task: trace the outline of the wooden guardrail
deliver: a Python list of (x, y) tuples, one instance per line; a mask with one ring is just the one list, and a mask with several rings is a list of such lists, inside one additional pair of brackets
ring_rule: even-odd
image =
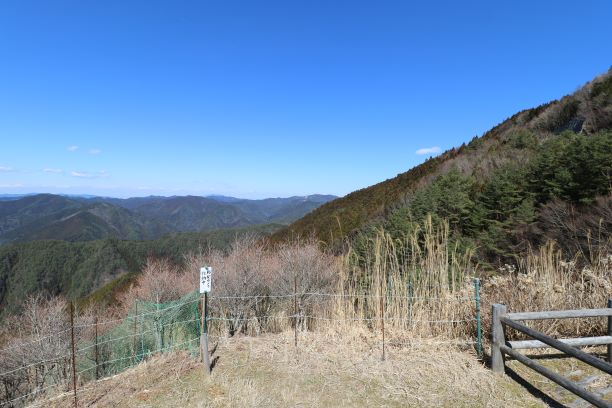
[[(494, 372), (503, 373), (505, 369), (504, 355), (510, 356), (575, 394), (598, 407), (611, 408), (612, 404), (603, 400), (596, 395), (577, 384), (541, 365), (516, 350), (522, 349), (543, 348), (549, 347), (556, 349), (607, 373), (612, 375), (612, 299), (610, 299), (607, 308), (534, 312), (508, 313), (505, 305), (495, 303), (492, 307), (491, 367)], [(531, 328), (518, 321), (533, 320), (556, 319), (594, 317), (604, 317), (608, 316), (608, 332), (606, 336), (586, 337), (567, 339), (556, 339)], [(591, 345), (607, 345), (607, 361), (587, 353), (577, 348)], [(514, 341), (506, 341), (504, 326), (508, 326), (536, 340)]]

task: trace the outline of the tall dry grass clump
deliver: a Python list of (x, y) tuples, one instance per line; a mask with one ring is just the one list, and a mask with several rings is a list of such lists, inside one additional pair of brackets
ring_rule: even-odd
[(386, 327), (400, 331), (411, 337), (441, 336), (451, 338), (464, 338), (472, 334), (473, 326), (471, 322), (474, 316), (473, 291), (470, 278), (474, 272), (471, 266), (471, 251), (459, 251), (458, 246), (450, 243), (448, 223), (443, 222), (437, 228), (429, 217), (424, 224), (402, 239), (392, 239), (390, 235), (380, 228), (368, 242), (365, 251), (356, 252), (352, 247), (345, 256), (337, 291), (339, 295), (335, 313), (345, 319), (368, 323), (372, 327), (380, 327), (384, 317)]
[[(552, 241), (536, 250), (530, 250), (526, 257), (518, 259), (518, 267), (505, 266), (499, 275), (486, 280), (483, 285), (483, 306), (485, 331), (488, 333), (490, 329), (490, 305), (494, 303), (502, 303), (507, 305), (509, 311), (537, 311), (594, 308), (606, 307), (607, 301), (612, 295), (612, 256), (603, 252), (591, 253), (590, 260), (578, 255), (573, 260), (566, 260), (561, 252)], [(557, 337), (570, 336), (603, 335), (607, 323), (604, 318), (582, 318), (528, 322), (529, 325)]]

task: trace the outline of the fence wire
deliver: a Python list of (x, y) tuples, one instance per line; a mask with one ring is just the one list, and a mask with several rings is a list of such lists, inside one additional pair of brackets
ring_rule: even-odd
[[(195, 356), (200, 353), (199, 345), (202, 317), (199, 308), (200, 294), (192, 293), (177, 301), (160, 304), (138, 300), (125, 318), (91, 323), (75, 324), (72, 328), (80, 330), (75, 347), (75, 363), (77, 378), (81, 384), (118, 373), (141, 362), (152, 355), (177, 350), (184, 350)], [(0, 391), (0, 407), (17, 407), (53, 388), (70, 388), (72, 355), (70, 351), (69, 327), (29, 341), (14, 344), (0, 350), (0, 381), (4, 383), (4, 389)], [(417, 302), (434, 303), (447, 302), (455, 304), (473, 302), (474, 298), (462, 297), (432, 297), (356, 295), (316, 292), (297, 293), (244, 296), (221, 295), (210, 297), (213, 314), (206, 319), (211, 325), (217, 322), (233, 325), (249, 322), (259, 323), (277, 320), (287, 322), (288, 326), (297, 325), (299, 321), (352, 322), (399, 322), (409, 325), (421, 324), (442, 325), (471, 325), (477, 318), (469, 317), (442, 319), (428, 319), (379, 315), (350, 317), (315, 314), (316, 310), (310, 308), (308, 313), (255, 314), (253, 309), (239, 311), (237, 315), (232, 315), (231, 308), (223, 304), (252, 299), (257, 305), (264, 299), (283, 299), (287, 300), (309, 298), (343, 299), (347, 298), (363, 300), (384, 298), (391, 302), (399, 298), (411, 304)], [(29, 360), (28, 350), (39, 348), (44, 351), (45, 341), (63, 340), (55, 345), (58, 350), (34, 361)], [(475, 341), (461, 338), (451, 340), (435, 341), (427, 340), (428, 344), (452, 344), (460, 346), (473, 346)], [(217, 334), (210, 335), (208, 339), (220, 341), (232, 338), (233, 333), (227, 336), (227, 328), (217, 326)], [(388, 341), (386, 345), (395, 347), (412, 346), (418, 343), (419, 339), (412, 341)], [(23, 356), (20, 364), (20, 358), (5, 359), (5, 356)], [(40, 372), (45, 373), (43, 379), (38, 378)], [(95, 336), (92, 332), (91, 328), (95, 328)]]

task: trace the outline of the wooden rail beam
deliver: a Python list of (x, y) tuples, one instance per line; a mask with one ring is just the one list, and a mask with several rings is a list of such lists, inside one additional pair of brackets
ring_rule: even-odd
[(584, 362), (609, 374), (612, 375), (612, 364), (591, 355), (551, 337), (528, 327), (507, 317), (503, 316), (499, 318), (502, 323), (528, 335), (529, 336), (563, 352)]
[(507, 314), (507, 317), (513, 320), (537, 320), (554, 319), (577, 318), (593, 317), (612, 316), (612, 308), (603, 308), (601, 309), (587, 309), (569, 310), (551, 311), (529, 312), (520, 312)]
[(509, 355), (535, 371), (546, 377), (589, 402), (600, 408), (610, 408), (612, 405), (580, 386), (530, 359), (519, 352), (507, 346), (503, 345), (500, 348), (502, 352)]
[[(597, 336), (593, 337), (574, 338), (562, 339), (557, 340), (570, 346), (577, 347), (601, 345), (608, 345), (612, 344), (612, 336)], [(525, 340), (523, 341), (509, 341), (508, 343), (512, 349), (524, 349), (547, 348), (552, 347), (538, 340)]]

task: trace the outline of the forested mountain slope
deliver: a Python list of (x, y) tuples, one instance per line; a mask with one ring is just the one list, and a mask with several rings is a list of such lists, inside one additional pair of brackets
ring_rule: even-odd
[(566, 250), (583, 249), (588, 235), (608, 242), (612, 219), (612, 205), (610, 201), (612, 153), (612, 71), (594, 79), (572, 94), (538, 107), (519, 112), (484, 134), (459, 147), (447, 151), (402, 174), (323, 205), (274, 235), (271, 240), (278, 241), (294, 236), (312, 234), (336, 249), (347, 238), (374, 227), (383, 226), (400, 233), (413, 228), (408, 224), (417, 223), (429, 212), (435, 217), (449, 219), (454, 236), (464, 238), (479, 249), (479, 255), (489, 262), (500, 261), (530, 243), (538, 243), (550, 238), (566, 241)]
[(148, 257), (166, 258), (175, 264), (181, 264), (187, 254), (213, 248), (224, 250), (238, 237), (247, 234), (265, 237), (278, 230), (282, 225), (270, 224), (238, 229), (221, 230), (209, 232), (172, 234), (156, 240), (136, 241), (110, 239), (81, 242), (70, 242), (55, 240), (41, 240), (0, 246), (0, 318), (9, 313), (16, 311), (29, 294), (39, 293), (45, 295), (62, 295), (69, 299), (77, 299), (85, 296), (111, 282), (115, 281), (115, 285), (122, 283), (116, 279), (140, 272)]

